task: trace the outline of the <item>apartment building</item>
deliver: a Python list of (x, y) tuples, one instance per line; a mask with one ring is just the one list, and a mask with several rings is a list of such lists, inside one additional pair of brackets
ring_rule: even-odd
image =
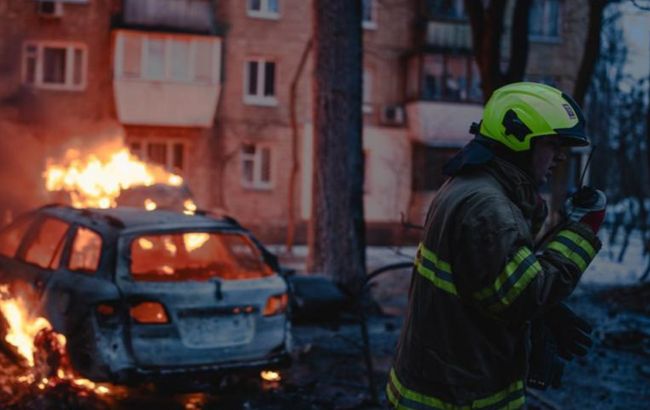
[[(307, 222), (310, 217), (313, 137), (311, 108), (313, 59), (308, 45), (312, 28), (310, 0), (0, 0), (0, 123), (19, 127), (21, 135), (32, 134), (43, 158), (64, 146), (93, 143), (119, 134), (135, 155), (183, 175), (201, 208), (226, 210), (267, 241), (282, 242), (288, 219), (290, 176), (296, 157), (298, 170), (294, 201), (298, 219), (298, 241), (304, 240)], [(364, 195), (369, 243), (399, 240), (403, 218), (420, 224), (430, 199), (443, 180), (440, 170), (445, 161), (470, 138), (468, 124), (481, 118), (480, 79), (472, 57), (470, 28), (461, 0), (363, 0), (363, 138), (366, 175)], [(577, 66), (586, 27), (585, 1), (534, 0), (531, 20), (528, 77), (571, 90)], [(292, 128), (292, 100), (297, 128)]]

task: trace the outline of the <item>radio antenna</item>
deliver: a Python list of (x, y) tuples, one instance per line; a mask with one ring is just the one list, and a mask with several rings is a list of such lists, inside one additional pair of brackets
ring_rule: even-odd
[(580, 177), (578, 186), (581, 187), (583, 186), (584, 177), (585, 177), (587, 169), (588, 169), (590, 162), (597, 147), (597, 145), (594, 145), (593, 148), (590, 153), (583, 169), (582, 173)]

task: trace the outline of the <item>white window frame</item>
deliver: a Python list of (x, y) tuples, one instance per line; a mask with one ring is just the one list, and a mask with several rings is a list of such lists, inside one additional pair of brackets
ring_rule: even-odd
[(251, 9), (251, 0), (246, 0), (246, 8), (248, 17), (263, 19), (278, 20), (280, 17), (281, 4), (281, 0), (276, 0), (278, 5), (278, 11), (276, 12), (269, 9), (269, 0), (259, 0), (261, 5), (260, 10), (255, 10)]
[[(249, 189), (260, 190), (271, 190), (274, 186), (274, 152), (270, 144), (248, 142), (250, 143), (245, 143), (240, 146), (240, 179), (242, 187)], [(267, 181), (262, 180), (262, 150), (269, 150), (269, 180)], [(251, 181), (246, 180), (244, 176), (244, 163), (247, 161), (253, 161), (253, 180)], [(243, 151), (245, 145), (251, 145), (255, 147), (255, 154), (246, 153)]]
[[(115, 66), (115, 72), (116, 78), (123, 80), (144, 81), (187, 84), (196, 85), (218, 85), (220, 81), (221, 69), (221, 43), (212, 37), (192, 38), (193, 36), (158, 34), (154, 35), (129, 32), (122, 32), (119, 35), (116, 47)], [(197, 43), (203, 41), (208, 41), (212, 43), (212, 67), (210, 81), (197, 81), (195, 68), (197, 48)], [(151, 78), (146, 75), (149, 61), (148, 56), (148, 49), (149, 41), (154, 38), (158, 40), (162, 40), (164, 44), (164, 65), (162, 78)], [(140, 52), (140, 71), (139, 76), (124, 76), (125, 41), (127, 36), (139, 39), (141, 43)], [(172, 77), (172, 44), (174, 41), (181, 42), (185, 42), (189, 48), (186, 77), (182, 79)]]
[[(28, 86), (44, 89), (67, 91), (85, 91), (87, 80), (88, 50), (86, 44), (79, 42), (55, 41), (24, 41), (23, 46), (22, 71), (22, 83)], [(47, 83), (43, 81), (44, 75), (44, 50), (47, 48), (61, 48), (65, 49), (66, 59), (65, 82), (60, 84), (56, 83)], [(36, 52), (35, 57), (36, 61), (34, 77), (34, 83), (27, 82), (28, 74), (27, 62), (30, 56), (27, 53), (28, 47), (36, 47)], [(74, 54), (75, 50), (81, 50), (81, 80), (79, 84), (74, 84)]]
[(541, 0), (543, 5), (543, 14), (542, 18), (543, 22), (542, 27), (549, 27), (548, 22), (550, 18), (550, 2), (554, 1), (557, 2), (557, 34), (547, 34), (545, 33), (540, 35), (536, 34), (529, 34), (529, 40), (534, 42), (549, 43), (558, 43), (561, 41), (562, 23), (563, 2), (560, 0)]
[(365, 114), (369, 114), (373, 112), (373, 92), (374, 74), (373, 70), (368, 68), (364, 68), (362, 75), (362, 112)]
[[(369, 1), (371, 10), (371, 20), (365, 20), (363, 14), (363, 9), (362, 12), (362, 28), (368, 30), (376, 30), (378, 27), (378, 23), (377, 0), (363, 0), (361, 1)], [(362, 6), (363, 8), (363, 3)]]
[[(179, 174), (182, 176), (187, 175), (189, 168), (189, 159), (188, 157), (190, 145), (187, 140), (179, 138), (169, 138), (139, 137), (127, 137), (126, 144), (128, 146), (131, 153), (146, 162), (156, 165), (160, 165), (159, 163), (151, 161), (148, 155), (148, 146), (152, 144), (162, 144), (166, 145), (166, 156), (165, 163), (163, 166), (167, 171)], [(183, 146), (183, 169), (178, 169), (174, 167), (174, 161), (173, 152), (175, 144), (179, 144)], [(139, 152), (133, 151), (130, 145), (134, 143), (139, 143), (141, 146)]]
[[(244, 103), (250, 105), (266, 106), (273, 107), (278, 105), (277, 94), (277, 90), (278, 64), (276, 60), (267, 58), (247, 58), (244, 63)], [(274, 96), (264, 96), (265, 80), (265, 68), (267, 63), (273, 63), (275, 66), (273, 82), (274, 80)], [(249, 63), (256, 61), (258, 65), (257, 80), (257, 88), (255, 94), (249, 94)]]

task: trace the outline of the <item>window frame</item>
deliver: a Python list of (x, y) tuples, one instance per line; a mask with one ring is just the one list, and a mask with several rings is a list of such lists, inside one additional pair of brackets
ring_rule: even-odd
[(373, 69), (367, 67), (363, 69), (362, 76), (362, 114), (371, 114), (373, 111), (373, 93), (374, 77), (375, 77)]
[[(69, 272), (95, 276), (100, 272), (104, 257), (104, 246), (106, 242), (104, 237), (100, 232), (85, 225), (76, 224), (68, 231), (69, 240), (67, 256), (64, 261), (63, 254), (61, 260), (61, 265)], [(80, 229), (84, 229), (90, 231), (95, 234), (100, 238), (100, 246), (99, 257), (97, 260), (97, 266), (94, 271), (77, 269), (72, 269), (70, 266), (74, 249), (74, 242)], [(64, 253), (66, 248), (64, 247)]]
[[(277, 93), (278, 75), (278, 61), (272, 58), (258, 57), (252, 57), (246, 59), (244, 63), (244, 76), (243, 80), (244, 94), (243, 99), (245, 104), (270, 107), (274, 107), (278, 105)], [(264, 90), (266, 87), (266, 82), (265, 78), (266, 66), (271, 63), (274, 64), (273, 87), (273, 96), (264, 96)], [(254, 62), (257, 63), (256, 87), (255, 94), (249, 94), (249, 77), (250, 63)]]
[(278, 11), (271, 11), (269, 7), (269, 0), (259, 0), (260, 4), (260, 10), (255, 10), (251, 8), (251, 4), (252, 0), (246, 0), (246, 13), (248, 17), (260, 19), (271, 20), (279, 20), (281, 16), (281, 0), (276, 0), (277, 6)]
[[(116, 46), (115, 57), (115, 78), (124, 81), (138, 81), (171, 83), (203, 86), (207, 85), (214, 86), (219, 85), (221, 80), (221, 41), (215, 41), (216, 37), (191, 35), (171, 34), (157, 34), (126, 31), (119, 34)], [(201, 41), (210, 44), (212, 53), (210, 76), (210, 81), (201, 81), (197, 80), (196, 60), (197, 56), (197, 46)], [(149, 44), (154, 39), (163, 42), (163, 77), (149, 77), (148, 73), (150, 61), (149, 54)], [(175, 78), (172, 70), (173, 60), (172, 53), (174, 42), (186, 44), (188, 58), (185, 78)], [(125, 74), (126, 52), (126, 39), (140, 41), (139, 70), (139, 75)]]
[[(407, 78), (407, 84), (411, 87), (416, 87), (415, 94), (408, 94), (407, 99), (412, 100), (440, 102), (482, 104), (482, 99), (480, 95), (482, 91), (480, 87), (480, 72), (476, 69), (473, 55), (462, 53), (428, 52), (426, 53), (412, 55), (407, 62), (407, 66), (411, 65), (407, 74), (410, 75), (416, 74), (417, 78)], [(451, 72), (449, 66), (451, 59), (460, 57), (464, 59), (465, 90), (460, 89), (459, 93), (465, 92), (465, 98), (451, 98), (447, 91), (446, 82)], [(427, 82), (425, 76), (426, 72), (425, 67), (427, 57), (438, 58), (441, 65), (442, 71), (440, 75), (440, 92), (439, 96), (427, 96), (425, 92)], [(476, 83), (477, 88), (473, 90), (474, 80), (477, 75), (479, 79)], [(413, 90), (406, 90), (410, 92)]]
[[(24, 237), (14, 257), (15, 260), (41, 270), (56, 271), (67, 265), (67, 258), (66, 251), (68, 250), (70, 234), (74, 227), (74, 224), (62, 218), (47, 214), (39, 215), (32, 223)], [(58, 221), (67, 225), (67, 229), (61, 238), (57, 248), (54, 251), (53, 258), (47, 267), (43, 267), (27, 260), (27, 254), (30, 247), (34, 242), (41, 226), (49, 219)], [(55, 259), (59, 248), (61, 253), (57, 266), (50, 266)]]
[[(562, 21), (563, 2), (560, 0), (537, 0), (542, 2), (542, 28), (544, 29), (551, 26), (548, 24), (550, 11), (550, 2), (557, 2), (557, 34), (551, 34), (543, 33), (541, 34), (532, 34), (530, 31), (530, 22), (528, 36), (531, 42), (556, 44), (561, 42), (562, 32)], [(528, 19), (532, 18), (531, 14)]]
[[(378, 9), (376, 0), (362, 0), (362, 13), (361, 17), (362, 27), (365, 30), (376, 30), (378, 27)], [(366, 20), (364, 17), (363, 10), (364, 5), (363, 4), (364, 1), (370, 2), (370, 20)]]
[[(186, 176), (188, 171), (189, 156), (190, 150), (190, 142), (181, 138), (168, 138), (146, 137), (141, 137), (127, 136), (126, 143), (131, 153), (143, 161), (156, 165), (162, 165), (167, 171), (172, 172), (181, 176)], [(164, 165), (150, 161), (148, 147), (150, 144), (165, 144), (166, 148), (166, 157)], [(177, 144), (183, 145), (182, 156), (183, 168), (179, 169), (175, 167), (174, 160), (174, 149)], [(131, 146), (135, 143), (139, 143), (141, 146), (137, 151)]]
[[(23, 41), (22, 54), (22, 59), (21, 80), (22, 84), (31, 87), (49, 90), (64, 91), (82, 91), (86, 89), (88, 73), (88, 48), (85, 43), (72, 41), (32, 40)], [(49, 83), (44, 81), (45, 68), (44, 55), (45, 48), (56, 49), (65, 49), (65, 62), (64, 83)], [(81, 51), (80, 80), (78, 84), (74, 84), (75, 72), (75, 50)], [(34, 75), (34, 79), (33, 83), (28, 81), (29, 74), (28, 61), (31, 58), (35, 58)], [(35, 55), (28, 52), (28, 47), (36, 47)]]
[[(240, 183), (243, 188), (254, 190), (272, 190), (274, 187), (274, 154), (271, 144), (251, 142), (246, 142), (240, 145)], [(269, 180), (265, 182), (262, 178), (262, 171), (263, 167), (262, 160), (262, 150), (268, 150), (269, 154)], [(252, 161), (253, 165), (253, 170), (252, 181), (248, 181), (245, 177), (244, 168), (244, 163), (247, 161)], [(252, 154), (243, 152), (246, 145), (252, 145), (255, 149), (255, 153)]]

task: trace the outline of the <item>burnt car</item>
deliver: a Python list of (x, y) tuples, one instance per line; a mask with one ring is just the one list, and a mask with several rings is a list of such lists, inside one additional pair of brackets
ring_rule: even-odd
[(151, 212), (136, 208), (92, 209), (75, 209), (67, 206), (49, 205), (25, 215), (0, 231), (0, 281), (27, 299), (35, 312), (49, 320), (55, 330), (66, 336), (68, 352), (73, 368), (88, 379), (126, 384), (158, 378), (198, 374), (213, 375), (220, 372), (280, 365), (287, 359), (290, 330), (287, 314), (287, 286), (272, 255), (246, 230), (232, 219), (160, 210)]

